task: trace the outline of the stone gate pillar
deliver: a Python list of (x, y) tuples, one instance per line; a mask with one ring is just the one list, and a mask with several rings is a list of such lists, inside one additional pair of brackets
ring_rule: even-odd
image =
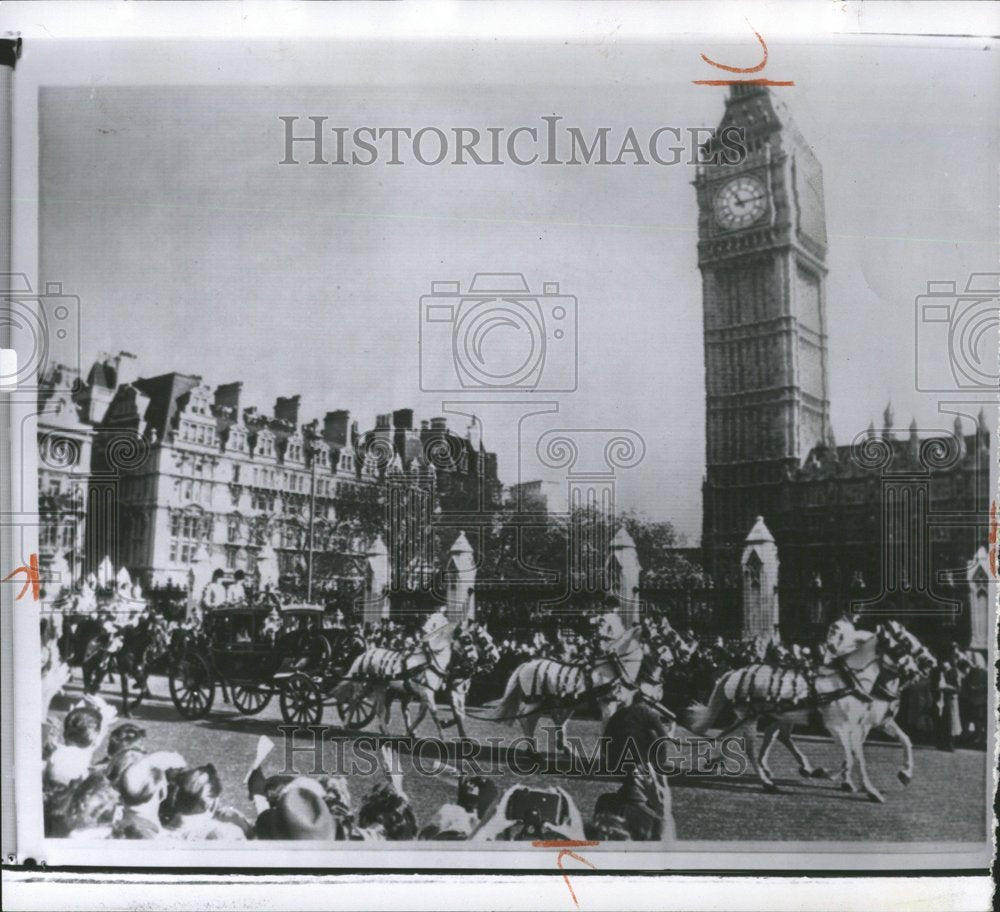
[(752, 529), (746, 538), (741, 560), (742, 582), (742, 634), (744, 638), (762, 636), (770, 638), (779, 622), (778, 585), (779, 562), (777, 546), (762, 517), (758, 516)]
[(389, 558), (387, 548), (380, 534), (365, 552), (366, 559), (363, 619), (364, 623), (376, 623), (383, 618), (388, 618), (390, 605), (388, 595), (389, 571)]
[(607, 561), (607, 570), (611, 585), (611, 591), (618, 603), (617, 611), (627, 627), (638, 624), (640, 610), (639, 591), (641, 568), (638, 558), (634, 541), (624, 526), (617, 533), (612, 540)]
[(458, 623), (466, 619), (475, 620), (475, 588), (477, 572), (473, 549), (463, 531), (459, 533), (449, 552), (449, 558), (445, 574), (446, 598), (446, 612), (450, 621)]

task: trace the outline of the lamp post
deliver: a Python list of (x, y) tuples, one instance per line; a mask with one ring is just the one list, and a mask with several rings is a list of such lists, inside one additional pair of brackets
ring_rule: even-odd
[(306, 451), (310, 464), (310, 490), (308, 540), (307, 569), (307, 602), (312, 603), (314, 550), (315, 495), (316, 481), (316, 449), (315, 445), (316, 429), (313, 424), (305, 428), (305, 441)]

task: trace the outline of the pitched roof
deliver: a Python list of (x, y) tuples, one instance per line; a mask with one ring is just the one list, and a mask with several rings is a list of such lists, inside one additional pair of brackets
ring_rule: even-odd
[(176, 427), (178, 413), (182, 406), (181, 399), (203, 381), (200, 376), (172, 372), (155, 377), (136, 380), (134, 386), (150, 399), (145, 417), (148, 429), (155, 428), (161, 437), (168, 431)]

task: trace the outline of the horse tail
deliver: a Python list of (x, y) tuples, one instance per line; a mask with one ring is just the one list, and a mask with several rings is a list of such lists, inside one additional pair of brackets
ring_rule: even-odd
[(704, 734), (730, 701), (725, 692), (728, 674), (721, 677), (716, 684), (707, 705), (699, 702), (692, 703), (688, 711), (688, 728), (696, 734)]
[(522, 705), (524, 693), (520, 683), (520, 671), (523, 666), (519, 666), (511, 674), (503, 696), (491, 721), (505, 721), (512, 722), (512, 717), (516, 716)]

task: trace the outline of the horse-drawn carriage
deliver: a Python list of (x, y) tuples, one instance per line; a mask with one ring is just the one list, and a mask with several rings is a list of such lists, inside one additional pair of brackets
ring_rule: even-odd
[[(363, 638), (348, 629), (324, 626), (327, 618), (321, 605), (293, 604), (279, 607), (265, 605), (225, 607), (206, 614), (201, 631), (187, 639), (175, 653), (169, 668), (169, 690), (175, 706), (184, 719), (203, 719), (212, 709), (218, 684), (224, 697), (244, 715), (256, 715), (266, 708), (274, 695), (278, 696), (282, 717), (288, 724), (318, 724), (334, 690), (357, 655), (366, 648)], [(338, 707), (344, 726), (358, 729), (370, 722), (376, 709), (373, 699), (358, 699)]]

